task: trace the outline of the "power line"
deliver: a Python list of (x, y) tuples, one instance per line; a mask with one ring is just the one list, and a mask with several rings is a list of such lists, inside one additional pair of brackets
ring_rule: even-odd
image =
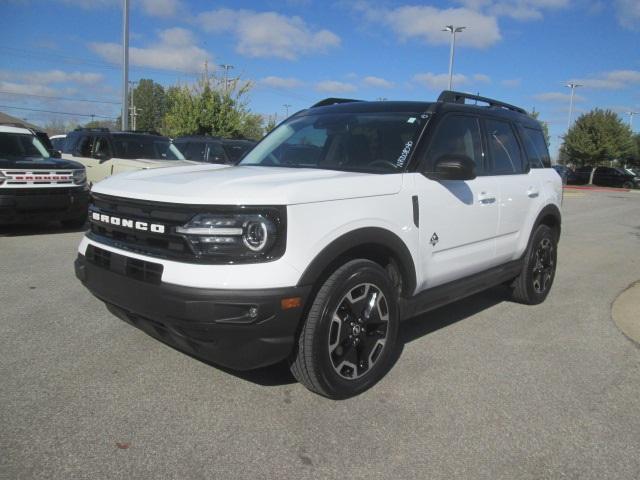
[(59, 100), (64, 100), (78, 102), (87, 102), (92, 103), (107, 104), (120, 105), (120, 102), (106, 101), (86, 99), (79, 99), (68, 97), (63, 97), (43, 95), (12, 92), (4, 91), (0, 91), (0, 94), (12, 95), (21, 96), (31, 97), (52, 99)]
[(66, 112), (54, 111), (21, 107), (12, 106), (8, 105), (0, 105), (0, 108), (5, 108), (21, 110), (37, 112), (43, 113), (47, 113), (65, 115), (75, 116), (90, 117), (97, 117), (109, 119), (114, 119), (115, 117), (103, 115), (95, 114), (87, 114)]

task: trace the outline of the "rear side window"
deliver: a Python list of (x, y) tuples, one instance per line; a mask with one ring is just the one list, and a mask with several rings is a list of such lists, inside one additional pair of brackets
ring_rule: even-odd
[(205, 161), (206, 143), (202, 142), (190, 142), (186, 143), (175, 144), (178, 148), (188, 160), (198, 161), (202, 162)]
[(526, 128), (522, 128), (524, 145), (528, 161), (531, 168), (542, 168), (549, 167), (551, 164), (545, 138), (543, 132), (539, 130), (525, 127)]
[(221, 144), (217, 143), (209, 143), (209, 156), (207, 161), (213, 163), (227, 163), (227, 158), (225, 152)]
[(521, 153), (519, 145), (513, 129), (510, 123), (492, 119), (486, 120), (487, 134), (489, 149), (493, 161), (492, 174), (496, 175), (521, 173), (523, 170), (522, 165), (523, 165)]
[(469, 157), (476, 165), (476, 173), (481, 175), (483, 171), (482, 150), (482, 143), (479, 122), (477, 118), (468, 116), (455, 116), (451, 115), (444, 118), (439, 125), (434, 138), (431, 143), (427, 155), (431, 162), (435, 162), (441, 157), (445, 155), (463, 155)]
[(91, 157), (92, 155), (94, 141), (94, 137), (90, 136), (84, 136), (80, 141), (78, 145), (74, 154), (83, 157)]

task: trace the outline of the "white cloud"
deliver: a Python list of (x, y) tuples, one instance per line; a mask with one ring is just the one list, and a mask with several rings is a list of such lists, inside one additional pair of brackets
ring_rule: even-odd
[(635, 85), (640, 84), (640, 71), (634, 70), (614, 70), (590, 77), (578, 79), (574, 79), (571, 81), (580, 84), (586, 88), (615, 90), (627, 88)]
[(344, 82), (330, 80), (318, 82), (315, 86), (316, 90), (321, 92), (332, 93), (347, 93), (357, 91), (357, 87), (353, 84)]
[[(420, 73), (413, 76), (412, 81), (432, 90), (443, 90), (448, 88), (449, 75), (445, 73), (441, 74), (436, 74), (429, 72), (425, 73)], [(490, 83), (491, 81), (490, 77), (484, 74), (475, 74), (470, 77), (463, 74), (454, 74), (452, 80), (454, 89), (464, 86), (481, 83)]]
[(0, 90), (2, 95), (7, 94), (30, 95), (39, 95), (52, 96), (58, 93), (53, 88), (43, 85), (24, 83), (17, 83), (0, 80)]
[(258, 83), (265, 86), (273, 88), (281, 88), (285, 89), (296, 88), (303, 86), (304, 82), (296, 78), (288, 77), (269, 76), (261, 79)]
[(623, 27), (634, 30), (640, 30), (640, 1), (636, 0), (615, 0), (614, 4), (618, 20)]
[[(129, 52), (131, 65), (143, 67), (191, 72), (198, 72), (202, 70), (205, 61), (212, 61), (211, 55), (196, 45), (196, 42), (191, 32), (185, 29), (176, 27), (159, 32), (159, 42), (145, 48), (135, 47), (130, 47)], [(121, 45), (116, 43), (94, 43), (88, 44), (92, 50), (106, 60), (113, 63), (119, 63), (121, 55)]]
[(442, 31), (443, 26), (453, 24), (468, 27), (464, 32), (457, 34), (456, 40), (458, 45), (480, 48), (486, 48), (501, 40), (501, 36), (496, 18), (469, 8), (454, 8), (440, 9), (430, 6), (402, 6), (392, 9), (378, 9), (372, 8), (366, 3), (355, 3), (354, 8), (362, 13), (367, 20), (388, 26), (401, 40), (420, 39), (431, 45), (444, 45), (450, 43), (450, 33)]
[(468, 8), (475, 10), (480, 10), (490, 15), (500, 16), (504, 16), (523, 21), (530, 20), (538, 20), (543, 18), (543, 11), (547, 10), (563, 8), (569, 6), (570, 0), (457, 0), (457, 3), (461, 4)]
[(520, 86), (522, 81), (520, 78), (516, 78), (512, 79), (505, 79), (501, 81), (501, 85), (506, 87), (509, 88), (515, 88)]
[(221, 33), (228, 32), (234, 35), (236, 42), (236, 51), (244, 56), (265, 58), (272, 57), (294, 60), (302, 55), (312, 53), (323, 53), (340, 45), (340, 38), (334, 33), (326, 29), (314, 30), (301, 18), (296, 16), (287, 16), (274, 12), (257, 12), (249, 10), (235, 10), (223, 8), (198, 14), (197, 21), (205, 31), (213, 33)]
[(394, 82), (387, 80), (383, 78), (372, 76), (367, 76), (361, 81), (367, 86), (377, 88), (383, 88), (387, 89), (392, 88), (395, 86)]
[(93, 85), (102, 81), (104, 78), (102, 74), (90, 72), (65, 72), (57, 69), (46, 71), (17, 72), (5, 70), (0, 70), (0, 79), (5, 80), (19, 80), (29, 84), (46, 85), (50, 84), (73, 83), (87, 85)]
[[(534, 99), (541, 102), (547, 102), (551, 103), (556, 102), (570, 102), (570, 93), (554, 92), (546, 92), (540, 94), (534, 95)], [(574, 102), (581, 102), (585, 101), (585, 98), (581, 96), (576, 94), (574, 97)]]

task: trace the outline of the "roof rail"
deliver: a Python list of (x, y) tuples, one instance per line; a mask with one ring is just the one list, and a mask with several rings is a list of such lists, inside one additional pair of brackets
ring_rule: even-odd
[(438, 98), (438, 102), (450, 103), (465, 104), (465, 100), (473, 100), (486, 103), (491, 107), (503, 108), (524, 114), (528, 114), (527, 111), (519, 107), (493, 99), (476, 95), (460, 92), (446, 90), (442, 92)]
[(156, 131), (152, 130), (122, 130), (116, 133), (128, 133), (145, 134), (154, 135), (161, 136), (159, 135), (161, 134)]
[(77, 127), (73, 130), (76, 131), (87, 131), (106, 132), (110, 132), (109, 128), (103, 127)]
[(311, 108), (319, 107), (323, 106), (327, 106), (331, 105), (345, 103), (360, 102), (363, 100), (352, 99), (340, 98), (336, 98), (330, 97), (332, 98), (327, 98), (318, 102), (310, 107)]

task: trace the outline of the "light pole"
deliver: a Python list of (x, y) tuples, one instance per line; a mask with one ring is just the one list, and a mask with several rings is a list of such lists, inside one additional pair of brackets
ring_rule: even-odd
[(128, 90), (128, 79), (129, 57), (129, 0), (123, 0), (123, 43), (122, 60), (123, 64), (122, 91), (122, 102), (121, 125), (122, 130), (124, 131), (128, 130), (128, 104), (127, 100)]
[(218, 65), (225, 70), (224, 76), (224, 80), (225, 92), (226, 93), (228, 89), (228, 72), (229, 70), (234, 68), (234, 66), (229, 64), (220, 64), (222, 65)]
[(633, 116), (636, 115), (640, 114), (640, 112), (634, 111), (627, 111), (629, 112), (625, 112), (628, 116), (629, 114), (629, 127), (632, 131), (633, 129)]
[(570, 82), (565, 86), (571, 89), (570, 100), (569, 112), (568, 121), (568, 125), (567, 129), (568, 131), (571, 127), (572, 118), (573, 112), (573, 105), (574, 101), (575, 89), (583, 86), (582, 84), (578, 84), (573, 82)]
[(289, 114), (289, 108), (293, 105), (287, 104), (283, 104), (283, 106), (285, 109), (285, 118), (288, 118)]
[(129, 113), (131, 117), (131, 121), (130, 123), (132, 127), (132, 130), (136, 131), (135, 120), (135, 116), (134, 95), (134, 91), (135, 85), (139, 82), (135, 81), (129, 81), (130, 89), (130, 100)]
[(447, 25), (442, 31), (450, 32), (451, 36), (450, 51), (449, 67), (449, 71), (448, 90), (452, 90), (453, 63), (454, 61), (455, 43), (456, 33), (462, 32), (466, 27), (462, 26)]

